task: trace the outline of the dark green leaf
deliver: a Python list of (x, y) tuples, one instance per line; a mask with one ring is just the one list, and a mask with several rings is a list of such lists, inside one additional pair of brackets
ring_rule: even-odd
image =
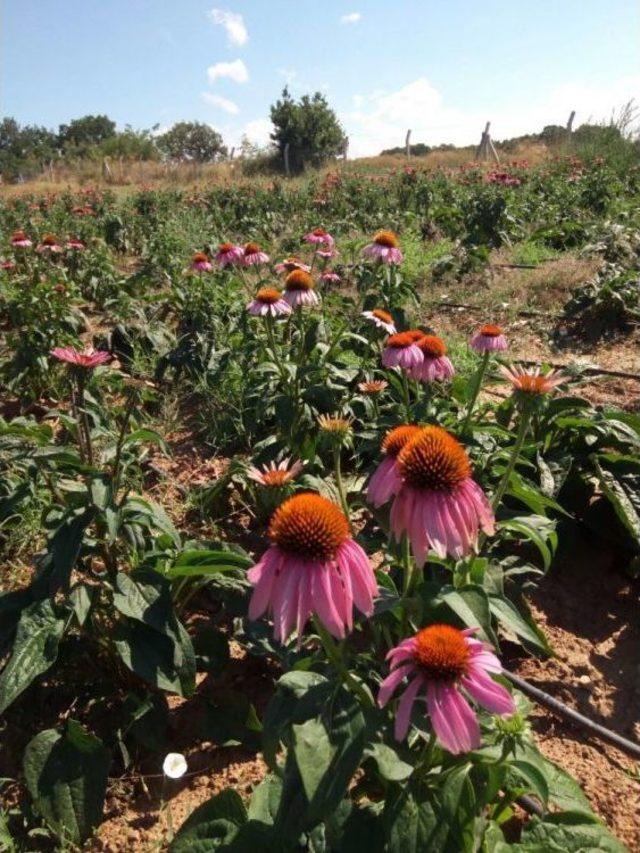
[(38, 810), (61, 836), (76, 843), (85, 841), (101, 821), (107, 782), (107, 775), (111, 759), (110, 753), (100, 739), (89, 733), (77, 721), (69, 720), (64, 734), (52, 729), (41, 732), (27, 744), (23, 760), (23, 767), (27, 786)]
[(17, 629), (12, 654), (0, 677), (0, 713), (4, 712), (9, 705), (30, 685), (37, 676), (48, 670), (57, 658), (59, 642), (63, 634), (66, 620), (60, 616), (58, 610), (48, 598), (34, 603), (23, 609)]

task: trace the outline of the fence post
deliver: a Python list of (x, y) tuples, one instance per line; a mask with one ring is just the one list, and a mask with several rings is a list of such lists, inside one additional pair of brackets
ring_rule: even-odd
[(476, 160), (484, 159), (488, 158), (490, 154), (494, 157), (496, 163), (500, 163), (499, 156), (491, 139), (490, 130), (491, 123), (488, 120), (482, 133), (480, 143), (476, 151)]
[(406, 155), (408, 160), (411, 158), (411, 151), (410, 140), (411, 134), (411, 130), (410, 128), (407, 132), (405, 142)]
[(570, 141), (573, 131), (573, 124), (576, 113), (574, 109), (570, 114), (566, 127), (566, 131), (567, 141)]
[(343, 153), (343, 157), (345, 161), (348, 159), (349, 139), (349, 137), (345, 137), (344, 142)]

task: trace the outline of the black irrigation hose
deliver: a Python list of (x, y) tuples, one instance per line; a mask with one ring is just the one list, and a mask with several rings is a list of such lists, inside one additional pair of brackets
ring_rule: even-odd
[(503, 674), (522, 692), (560, 716), (587, 730), (592, 735), (615, 746), (622, 751), (640, 760), (640, 745), (613, 732), (595, 722), (509, 671), (503, 669)]

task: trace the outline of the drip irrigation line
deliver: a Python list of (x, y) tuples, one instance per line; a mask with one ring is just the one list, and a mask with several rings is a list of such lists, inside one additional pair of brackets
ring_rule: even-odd
[(504, 676), (510, 680), (519, 690), (558, 715), (574, 723), (596, 737), (613, 745), (622, 751), (640, 761), (640, 744), (633, 742), (602, 726), (546, 693), (510, 671), (503, 670)]
[[(445, 301), (436, 302), (437, 307), (446, 307), (486, 313), (486, 307), (472, 305), (461, 303)], [(515, 313), (519, 316), (528, 317), (545, 317), (549, 316), (546, 312), (531, 310), (520, 310)]]
[(527, 813), (542, 817), (545, 815), (545, 811), (538, 801), (532, 797), (527, 795), (522, 795), (516, 799), (516, 803), (522, 807)]
[[(587, 375), (604, 375), (618, 378), (631, 379), (640, 381), (640, 374), (622, 371), (611, 370), (594, 365), (595, 366), (585, 366), (581, 372)], [(580, 366), (579, 363), (570, 364), (547, 362), (553, 369), (564, 370), (570, 370)], [(521, 364), (529, 366), (537, 366), (539, 362), (524, 360), (519, 360)]]

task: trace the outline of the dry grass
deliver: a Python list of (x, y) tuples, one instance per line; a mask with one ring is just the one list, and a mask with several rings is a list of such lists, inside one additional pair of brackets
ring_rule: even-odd
[[(122, 159), (110, 159), (108, 172), (103, 161), (82, 160), (72, 165), (56, 166), (48, 169), (39, 177), (21, 184), (0, 185), (0, 196), (8, 198), (23, 194), (43, 194), (68, 190), (74, 191), (88, 187), (113, 188), (134, 191), (141, 187), (162, 188), (185, 188), (209, 186), (227, 186), (249, 183), (253, 186), (267, 185), (273, 180), (273, 176), (248, 177), (242, 174), (242, 160), (214, 164), (174, 163), (170, 164), (157, 161), (129, 161)], [(436, 151), (420, 157), (412, 157), (410, 161), (403, 155), (384, 155), (351, 160), (346, 163), (338, 161), (338, 167), (350, 173), (386, 174), (404, 167), (409, 163), (420, 170), (453, 169), (473, 161), (475, 148), (469, 147), (447, 151)], [(514, 160), (527, 160), (532, 166), (542, 162), (550, 155), (545, 145), (527, 145), (513, 152), (501, 154), (501, 161), (506, 164)], [(335, 163), (319, 172), (321, 176), (337, 167)], [(301, 178), (291, 178), (293, 184)], [(481, 165), (491, 166), (492, 162)]]

